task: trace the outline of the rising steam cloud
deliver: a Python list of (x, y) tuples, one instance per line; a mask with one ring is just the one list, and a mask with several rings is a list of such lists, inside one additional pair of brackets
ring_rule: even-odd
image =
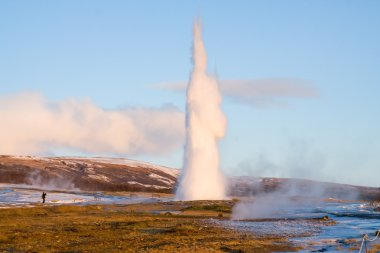
[(172, 107), (155, 109), (139, 108), (129, 108), (113, 110), (105, 110), (95, 105), (91, 101), (70, 99), (59, 102), (49, 102), (41, 95), (37, 93), (24, 93), (0, 98), (0, 154), (51, 154), (58, 150), (69, 150), (97, 155), (106, 154), (120, 154), (124, 155), (147, 154), (161, 154), (177, 149), (183, 142), (184, 130), (183, 126), (184, 116), (182, 112)]
[[(311, 99), (319, 97), (319, 93), (315, 87), (313, 87), (311, 83), (305, 80), (296, 78), (267, 78), (263, 79), (243, 80), (219, 80), (220, 89), (224, 97), (225, 97), (235, 102), (247, 105), (261, 108), (282, 107), (289, 107), (289, 99)], [(185, 90), (186, 86), (186, 82), (167, 82), (155, 85), (154, 86), (155, 88), (179, 92)]]
[(211, 77), (206, 74), (207, 62), (207, 56), (202, 38), (201, 23), (194, 22), (193, 60), (194, 68), (187, 88), (186, 127), (186, 143), (184, 157), (184, 165), (176, 198), (183, 200), (216, 199), (223, 199), (225, 196), (224, 178), (219, 169), (219, 158), (217, 141), (224, 136), (226, 127), (226, 119), (220, 108), (221, 100), (218, 84), (215, 78)]

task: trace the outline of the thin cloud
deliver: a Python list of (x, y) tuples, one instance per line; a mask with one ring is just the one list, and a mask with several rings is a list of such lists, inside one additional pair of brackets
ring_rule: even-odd
[(110, 154), (135, 155), (146, 154), (162, 154), (175, 150), (183, 144), (184, 132), (184, 113), (173, 107), (165, 107), (156, 109), (148, 108), (128, 108), (113, 110), (105, 110), (95, 105), (89, 100), (82, 100), (70, 99), (58, 102), (50, 102), (39, 93), (22, 93), (0, 98), (0, 142), (0, 154), (41, 154), (52, 153), (56, 150), (66, 149), (95, 155)]
[[(258, 107), (283, 106), (288, 106), (288, 99), (304, 99), (317, 98), (319, 95), (318, 91), (308, 82), (302, 79), (290, 78), (271, 78), (269, 79), (239, 80), (220, 80), (219, 82), (221, 90), (224, 96), (236, 102), (250, 105)], [(186, 82), (173, 82), (171, 83), (166, 83), (155, 85), (156, 88), (161, 89), (175, 91), (184, 91), (186, 88)]]

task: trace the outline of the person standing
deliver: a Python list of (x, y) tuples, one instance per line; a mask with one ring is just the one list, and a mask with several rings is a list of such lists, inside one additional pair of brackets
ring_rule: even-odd
[(42, 194), (42, 203), (45, 203), (46, 195), (47, 195), (44, 191)]

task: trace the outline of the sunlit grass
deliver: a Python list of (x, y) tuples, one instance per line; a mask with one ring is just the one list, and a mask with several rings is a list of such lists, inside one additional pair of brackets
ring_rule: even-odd
[[(75, 206), (71, 205), (51, 206), (39, 206), (31, 208), (16, 208), (0, 210), (0, 252), (240, 252), (260, 252), (293, 251), (297, 248), (293, 246), (284, 238), (274, 238), (256, 237), (251, 234), (223, 228), (207, 223), (201, 213), (205, 203), (193, 206), (194, 211), (201, 208), (200, 213), (192, 215), (179, 215), (153, 214), (149, 211), (159, 209), (164, 210), (170, 207), (174, 209), (189, 208), (189, 204), (183, 203), (135, 205)], [(228, 208), (220, 203), (207, 208), (217, 218), (219, 212)]]

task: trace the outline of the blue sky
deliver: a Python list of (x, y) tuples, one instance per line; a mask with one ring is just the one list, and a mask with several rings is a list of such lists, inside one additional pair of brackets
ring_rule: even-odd
[[(221, 144), (221, 166), (227, 174), (310, 178), (319, 180), (376, 186), (380, 186), (380, 116), (380, 29), (380, 1), (165, 1), (5, 1), (0, 1), (0, 96), (3, 100), (21, 93), (30, 92), (38, 93), (49, 103), (71, 100), (89, 100), (93, 105), (106, 110), (117, 110), (121, 108), (151, 108), (174, 107), (184, 112), (185, 94), (158, 87), (162, 83), (187, 82), (191, 69), (192, 24), (195, 17), (202, 17), (205, 45), (208, 53), (210, 73), (215, 73), (222, 80), (298, 79), (316, 92), (319, 96), (297, 98), (280, 95), (281, 104), (259, 106), (225, 97), (223, 107), (228, 119), (227, 135)], [(106, 154), (101, 150), (75, 148), (75, 143), (68, 146), (50, 145), (45, 143), (47, 154), (114, 155), (145, 160), (179, 168), (182, 163), (182, 145), (165, 153), (141, 152)], [(3, 113), (8, 102), (2, 102)], [(31, 126), (25, 125), (24, 132)]]

